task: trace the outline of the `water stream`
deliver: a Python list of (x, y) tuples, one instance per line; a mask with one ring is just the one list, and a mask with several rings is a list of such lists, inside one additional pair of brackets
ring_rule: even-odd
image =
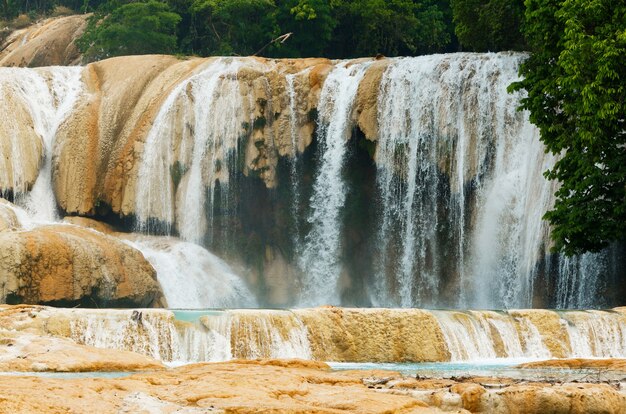
[(311, 200), (311, 215), (307, 218), (312, 228), (306, 236), (299, 262), (304, 274), (302, 294), (299, 304), (303, 306), (319, 304), (339, 304), (338, 290), (337, 286), (341, 272), (341, 261), (340, 244), (342, 228), (340, 214), (345, 202), (347, 190), (343, 176), (343, 170), (347, 141), (350, 137), (352, 125), (351, 117), (353, 106), (359, 83), (371, 62), (349, 65), (345, 63), (335, 66), (324, 83), (318, 108), (319, 117), (317, 135), (320, 141), (320, 166), (316, 175)]
[[(393, 338), (408, 334), (405, 327), (397, 331), (387, 319), (378, 317), (389, 312), (383, 309), (369, 311), (362, 314), (343, 315), (347, 318), (357, 317), (360, 323), (344, 325), (343, 331), (335, 331), (332, 313), (315, 309), (293, 310), (232, 310), (174, 311), (145, 309), (136, 311), (96, 310), (67, 310), (67, 318), (71, 320), (71, 338), (78, 342), (100, 347), (129, 350), (155, 357), (169, 363), (185, 363), (203, 361), (223, 361), (232, 359), (279, 358), (323, 359), (339, 362), (365, 362), (375, 360), (381, 363), (414, 362), (445, 362), (503, 364), (510, 366), (521, 362), (561, 357), (592, 358), (626, 358), (626, 315), (615, 311), (563, 312), (541, 311), (539, 320), (536, 313), (525, 314), (488, 311), (431, 311), (435, 324), (427, 322), (414, 327), (419, 335), (428, 338), (434, 353), (425, 360), (412, 360), (405, 357), (413, 344), (409, 343), (400, 344)], [(393, 343), (397, 344), (396, 357), (380, 360), (379, 353), (371, 354), (372, 349), (385, 349)], [(554, 331), (536, 321), (553, 318), (562, 329)], [(378, 332), (369, 336), (367, 344), (354, 343), (361, 336), (362, 331)], [(355, 350), (345, 355), (342, 351), (355, 345)], [(333, 349), (338, 350), (336, 354), (328, 353)], [(444, 342), (436, 340), (441, 335)], [(378, 331), (387, 329), (380, 336)]]

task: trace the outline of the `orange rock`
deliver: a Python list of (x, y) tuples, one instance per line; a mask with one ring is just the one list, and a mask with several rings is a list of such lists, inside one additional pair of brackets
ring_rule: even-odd
[(29, 67), (61, 65), (65, 66), (78, 64), (81, 57), (75, 42), (82, 34), (86, 28), (88, 15), (83, 14), (64, 17), (46, 19), (24, 29), (13, 32), (7, 39), (0, 49), (0, 66), (18, 66)]
[(21, 332), (0, 331), (0, 371), (74, 372), (113, 371), (153, 371), (165, 369), (161, 362), (145, 356), (131, 352), (96, 348), (84, 345), (79, 345), (68, 339), (30, 334)]
[(6, 296), (3, 300), (16, 301), (22, 303), (56, 303), (69, 304), (85, 302), (91, 304), (144, 307), (149, 305), (161, 294), (155, 271), (139, 251), (113, 237), (91, 230), (69, 225), (54, 225), (41, 227), (28, 231), (0, 233), (0, 277)]
[[(0, 413), (79, 412), (115, 413), (124, 412), (139, 412), (150, 409), (154, 412), (177, 412), (196, 413), (217, 412), (240, 413), (319, 413), (329, 414), (352, 413), (396, 413), (400, 414), (417, 413), (442, 413), (438, 409), (425, 407), (423, 403), (411, 397), (377, 392), (351, 380), (343, 382), (341, 373), (331, 373), (317, 368), (282, 363), (278, 365), (261, 361), (241, 363), (237, 362), (192, 365), (168, 371), (137, 375), (121, 379), (84, 379), (80, 380), (18, 377), (0, 377)], [(336, 377), (334, 382), (315, 380), (321, 377)]]

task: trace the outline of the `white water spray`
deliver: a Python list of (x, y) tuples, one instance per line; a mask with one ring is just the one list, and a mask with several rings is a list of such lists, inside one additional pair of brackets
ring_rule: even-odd
[(344, 63), (335, 66), (328, 76), (324, 84), (318, 108), (319, 117), (317, 134), (320, 147), (320, 164), (315, 180), (311, 202), (312, 212), (308, 219), (312, 230), (307, 234), (300, 258), (300, 265), (304, 273), (301, 305), (318, 305), (324, 303), (339, 304), (338, 283), (341, 271), (341, 259), (340, 254), (342, 229), (340, 214), (345, 202), (347, 189), (342, 175), (347, 143), (350, 136), (352, 125), (351, 115), (355, 98), (359, 84), (371, 62), (354, 64)]
[[(145, 150), (139, 170), (136, 212), (140, 229), (149, 232), (149, 219), (156, 219), (165, 223), (169, 232), (175, 220), (182, 238), (196, 243), (201, 242), (211, 225), (218, 181), (224, 193), (228, 192), (228, 177), (237, 158), (238, 140), (242, 130), (242, 121), (247, 119), (241, 114), (242, 104), (237, 76), (241, 63), (238, 59), (222, 58), (211, 62), (200, 72), (177, 86), (168, 97), (162, 106), (147, 137)], [(175, 185), (180, 185), (178, 200), (175, 193)]]
[(141, 251), (157, 272), (157, 277), (162, 288), (169, 308), (190, 309), (223, 308), (244, 308), (257, 306), (254, 297), (241, 278), (225, 262), (202, 247), (195, 244), (181, 241), (173, 238), (159, 237), (145, 237), (129, 242), (132, 246)]
[[(12, 122), (18, 122), (11, 114), (15, 109), (16, 100), (20, 102), (29, 114), (35, 132), (41, 140), (41, 162), (36, 181), (28, 193), (25, 178), (25, 166), (28, 162), (26, 154), (35, 152), (32, 147), (28, 149), (24, 146), (35, 145), (19, 136), (15, 126), (9, 137), (11, 150), (10, 155), (0, 156), (0, 171), (12, 171), (12, 187), (15, 194), (17, 203), (25, 208), (31, 216), (32, 220), (40, 222), (49, 222), (57, 219), (56, 203), (52, 187), (52, 152), (57, 130), (74, 107), (83, 90), (83, 84), (81, 79), (82, 67), (54, 67), (53, 68), (37, 69), (0, 68), (0, 93), (4, 96), (12, 95), (12, 99), (7, 101), (7, 108), (0, 102), (0, 111), (6, 115), (9, 128)], [(3, 165), (9, 161), (12, 166)]]

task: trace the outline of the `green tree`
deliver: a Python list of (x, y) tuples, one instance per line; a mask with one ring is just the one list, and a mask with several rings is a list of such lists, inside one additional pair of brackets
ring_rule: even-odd
[(523, 0), (451, 0), (455, 33), (464, 49), (478, 52), (512, 50), (525, 50), (526, 46), (521, 30), (521, 26), (524, 15), (524, 7)]
[(167, 4), (154, 0), (146, 2), (138, 2), (125, 4), (120, 6), (104, 17), (100, 14), (94, 15), (83, 37), (79, 40), (78, 45), (88, 60), (95, 60), (115, 56), (126, 55), (160, 53), (174, 53), (176, 49), (176, 27), (181, 19), (179, 15), (172, 12)]
[(199, 33), (197, 39), (205, 45), (198, 51), (204, 55), (220, 54), (225, 55), (251, 55), (258, 51), (278, 34), (279, 30), (276, 21), (275, 12), (276, 7), (273, 0), (195, 0), (190, 9), (195, 17)]
[(422, 2), (418, 2), (411, 0), (352, 0), (337, 2), (337, 15), (340, 22), (339, 26), (335, 32), (329, 54), (334, 57), (345, 57), (370, 56), (380, 53), (389, 56), (431, 53), (443, 49), (451, 40), (446, 28), (443, 11), (438, 7), (436, 0), (426, 0)]
[(321, 56), (325, 54), (334, 29), (338, 23), (334, 13), (332, 0), (277, 0), (277, 23), (282, 34), (292, 33), (291, 37), (283, 43), (277, 44), (270, 50), (273, 57), (304, 57)]
[(533, 52), (521, 67), (523, 80), (511, 86), (513, 90), (526, 89), (527, 97), (522, 100), (521, 107), (530, 111), (530, 120), (539, 127), (542, 140), (548, 150), (559, 156), (555, 166), (545, 173), (547, 177), (560, 183), (554, 208), (544, 216), (551, 224), (555, 250), (562, 250), (568, 255), (600, 250), (612, 242), (626, 238), (626, 2), (611, 0), (526, 0), (525, 32)]

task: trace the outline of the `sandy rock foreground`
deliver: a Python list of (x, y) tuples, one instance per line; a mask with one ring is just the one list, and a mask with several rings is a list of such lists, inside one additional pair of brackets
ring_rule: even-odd
[(227, 363), (200, 364), (149, 374), (142, 374), (120, 379), (63, 379), (20, 377), (0, 377), (0, 413), (97, 413), (204, 413), (208, 412), (253, 413), (441, 413), (439, 409), (427, 407), (426, 403), (410, 396), (385, 394), (366, 387), (359, 374), (330, 372), (325, 364), (307, 361), (279, 361), (235, 361)]
[(482, 378), (467, 379), (462, 382), (450, 380), (421, 380), (403, 377), (396, 373), (383, 371), (354, 371), (332, 372), (324, 363), (294, 360), (276, 360), (250, 361), (238, 360), (224, 363), (195, 364), (171, 370), (140, 374), (118, 379), (63, 379), (28, 377), (0, 376), (0, 413), (211, 413), (215, 412), (236, 413), (477, 413), (508, 413), (541, 414), (626, 413), (626, 397), (616, 385), (575, 383), (563, 384), (531, 383)]

